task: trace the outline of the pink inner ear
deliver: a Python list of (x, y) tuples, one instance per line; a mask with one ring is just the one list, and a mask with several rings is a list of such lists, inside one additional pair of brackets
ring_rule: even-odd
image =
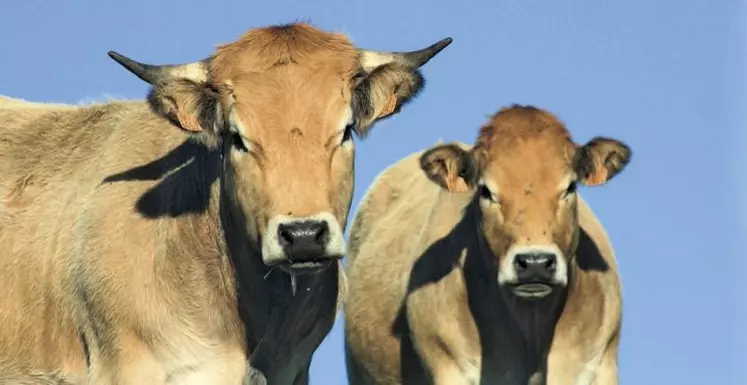
[(393, 113), (396, 107), (397, 103), (397, 99), (396, 95), (392, 94), (384, 108), (379, 115), (379, 119), (380, 118), (384, 117)]
[(583, 183), (588, 186), (592, 186), (604, 184), (607, 181), (609, 172), (603, 161), (596, 154), (593, 158), (594, 166), (591, 173), (587, 175)]
[(451, 161), (444, 161), (444, 166), (446, 169), (446, 184), (449, 191), (454, 192), (465, 192), (469, 190), (467, 183), (460, 174), (460, 168), (459, 162), (457, 162), (452, 159)]
[(197, 118), (191, 114), (185, 113), (180, 110), (177, 114), (177, 119), (179, 120), (181, 127), (187, 131), (194, 132), (201, 132), (202, 128), (199, 123)]
[(465, 192), (469, 190), (469, 188), (466, 182), (460, 177), (450, 177), (447, 181), (447, 187), (449, 191), (454, 192)]
[(606, 168), (602, 170), (597, 170), (588, 176), (584, 182), (585, 185), (592, 186), (604, 184), (607, 180), (607, 173)]

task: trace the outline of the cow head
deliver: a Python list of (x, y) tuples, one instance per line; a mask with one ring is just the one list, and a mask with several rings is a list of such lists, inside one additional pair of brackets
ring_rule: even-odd
[(183, 65), (151, 65), (140, 63), (114, 52), (109, 56), (152, 86), (148, 99), (155, 112), (169, 119), (176, 126), (211, 146), (219, 146), (224, 158), (223, 187), (234, 214), (242, 216), (247, 235), (267, 266), (300, 273), (320, 270), (343, 256), (346, 250), (343, 232), (353, 194), (354, 150), (353, 135), (365, 137), (375, 122), (394, 114), (421, 91), (425, 81), (418, 69), (452, 42), (449, 37), (424, 49), (411, 52), (379, 52), (357, 48), (343, 35), (325, 32), (307, 24), (298, 23), (251, 30), (234, 42), (222, 45), (207, 59)]
[(421, 155), (421, 167), (431, 180), (452, 192), (474, 192), (482, 240), (496, 260), (499, 284), (510, 289), (516, 296), (524, 298), (543, 298), (550, 294), (554, 287), (564, 287), (568, 281), (568, 267), (578, 243), (579, 229), (577, 218), (577, 182), (590, 187), (602, 185), (621, 172), (630, 160), (631, 150), (625, 143), (609, 138), (597, 137), (582, 145), (575, 144), (563, 124), (551, 113), (529, 106), (513, 106), (498, 111), (481, 130), (474, 148), (466, 149), (455, 144), (438, 145)]

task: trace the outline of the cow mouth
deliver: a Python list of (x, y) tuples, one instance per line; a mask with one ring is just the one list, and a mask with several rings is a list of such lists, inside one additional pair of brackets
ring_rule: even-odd
[(316, 270), (323, 269), (331, 265), (332, 261), (328, 259), (320, 259), (318, 260), (307, 261), (299, 262), (291, 262), (287, 265), (293, 270), (303, 271), (312, 270)]
[(315, 258), (313, 259), (306, 259), (302, 261), (289, 261), (281, 265), (282, 269), (289, 273), (298, 274), (308, 274), (317, 272), (325, 269), (329, 267), (334, 261), (333, 259), (325, 258)]
[(513, 294), (520, 298), (527, 299), (540, 299), (546, 297), (551, 293), (553, 289), (549, 284), (540, 282), (532, 282), (528, 283), (517, 284), (510, 289), (513, 293)]

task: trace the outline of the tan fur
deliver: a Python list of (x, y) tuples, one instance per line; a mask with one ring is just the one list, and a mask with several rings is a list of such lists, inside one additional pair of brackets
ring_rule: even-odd
[[(477, 234), (488, 229), (475, 213), (482, 207), (482, 215), (495, 215), (490, 207), (479, 206), (473, 180), (461, 180), (472, 188), (468, 191), (450, 189), (455, 174), (453, 165), (443, 168), (438, 160), (452, 160), (433, 151), (452, 145), (481, 160), (480, 174), (506, 178), (497, 183), (505, 214), (503, 224), (495, 223), (484, 234), (495, 234), (495, 226), (507, 228), (519, 226), (510, 212), (528, 198), (539, 197), (523, 219), (524, 234), (533, 234), (531, 226), (539, 226), (556, 195), (572, 161), (573, 143), (563, 125), (548, 112), (517, 107), (501, 110), (481, 132), (476, 148), (460, 142), (410, 154), (381, 173), (368, 189), (351, 224), (347, 274), (350, 292), (344, 308), (346, 352), (350, 384), (471, 384), (548, 384), (552, 385), (617, 384), (617, 357), (621, 320), (621, 291), (614, 251), (601, 223), (580, 196), (571, 210), (578, 221), (563, 221), (561, 232), (572, 233), (570, 225), (583, 229), (575, 247), (571, 243), (570, 282), (561, 293), (565, 307), (545, 304), (531, 308), (499, 287), (485, 260), (487, 244), (480, 246)], [(524, 180), (535, 181), (534, 191), (526, 196)], [(433, 161), (423, 170), (419, 163), (429, 152)], [(447, 179), (440, 187), (434, 175)]]
[(77, 108), (74, 106), (66, 104), (54, 103), (34, 103), (23, 99), (13, 98), (1, 95), (0, 96), (0, 108), (4, 108), (27, 109), (45, 110), (54, 109), (66, 109)]
[[(198, 65), (177, 71), (181, 75), (154, 85), (147, 101), (115, 101), (85, 106), (36, 103), (0, 96), (0, 279), (5, 289), (0, 302), (0, 382), (12, 384), (236, 384), (263, 383), (283, 385), (306, 385), (311, 356), (331, 328), (345, 291), (345, 278), (338, 262), (322, 273), (297, 277), (297, 292), (292, 295), (289, 274), (263, 265), (258, 240), (269, 216), (280, 214), (301, 216), (329, 210), (345, 226), (353, 190), (353, 144), (341, 140), (355, 89), (363, 77), (372, 88), (400, 89), (401, 83), (381, 83), (360, 74), (359, 53), (343, 35), (324, 32), (305, 24), (254, 29), (236, 41), (219, 47), (204, 78)], [(399, 73), (404, 82), (421, 77), (416, 68), (381, 68)], [(236, 137), (229, 136), (221, 124), (231, 118)], [(222, 110), (212, 121), (205, 118), (213, 108)], [(365, 131), (378, 118), (366, 115)], [(246, 152), (235, 146), (240, 139), (250, 150)], [(204, 102), (213, 97), (217, 105)], [(405, 99), (415, 97), (416, 88)]]

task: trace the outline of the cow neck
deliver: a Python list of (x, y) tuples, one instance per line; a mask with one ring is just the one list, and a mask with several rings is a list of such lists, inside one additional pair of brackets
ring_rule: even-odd
[(244, 326), (246, 348), (251, 354), (251, 367), (263, 373), (270, 373), (266, 377), (273, 377), (280, 374), (269, 372), (276, 367), (284, 368), (284, 361), (292, 357), (292, 351), (302, 339), (316, 331), (320, 320), (335, 314), (336, 301), (318, 301), (327, 298), (337, 299), (339, 264), (334, 264), (323, 273), (296, 276), (296, 294), (292, 293), (290, 274), (278, 269), (270, 269), (262, 262), (261, 253), (256, 246), (258, 242), (246, 236), (245, 218), (234, 208), (226, 193), (221, 174), (220, 213), (228, 259), (233, 266), (236, 286), (238, 314)]
[[(325, 272), (317, 274), (296, 276), (296, 295), (292, 293), (291, 280), (289, 274), (276, 268), (271, 270), (262, 261), (259, 240), (246, 237), (247, 219), (228, 195), (226, 187), (227, 156), (224, 152), (230, 150), (227, 145), (222, 145), (220, 155), (222, 165), (219, 177), (220, 191), (218, 204), (219, 206), (221, 230), (224, 235), (222, 240), (228, 262), (233, 266), (234, 276), (239, 297), (239, 307), (245, 309), (248, 324), (264, 324), (274, 317), (275, 313), (286, 315), (284, 309), (299, 307), (298, 303), (307, 304), (320, 285), (328, 286), (337, 283), (338, 267), (335, 263)], [(248, 315), (247, 305), (251, 303), (251, 315)]]
[[(220, 221), (220, 192), (218, 151), (193, 142), (187, 142), (186, 146), (191, 161), (188, 165), (192, 170), (183, 172), (177, 175), (194, 175), (184, 182), (193, 184), (187, 188), (164, 188), (157, 191), (165, 191), (163, 199), (171, 201), (181, 210), (178, 221), (170, 221), (176, 226), (164, 227), (171, 237), (175, 236), (183, 243), (194, 243), (194, 248), (200, 250), (196, 258), (203, 260), (223, 257), (225, 248), (222, 225)], [(198, 202), (195, 206), (188, 203)]]
[(488, 350), (503, 351), (507, 348), (515, 352), (522, 352), (522, 361), (536, 371), (542, 371), (546, 366), (546, 360), (553, 338), (555, 326), (564, 306), (568, 290), (567, 288), (554, 291), (550, 296), (542, 300), (526, 301), (518, 299), (507, 289), (500, 286), (497, 279), (497, 259), (491, 251), (483, 234), (479, 229), (479, 222), (472, 220), (475, 226), (474, 251), (470, 251), (468, 255), (473, 254), (476, 258), (471, 258), (475, 264), (482, 263), (482, 268), (473, 268), (476, 272), (472, 275), (475, 282), (470, 290), (482, 293), (471, 307), (479, 310), (475, 312), (476, 322), (480, 331), (483, 346), (489, 346)]

